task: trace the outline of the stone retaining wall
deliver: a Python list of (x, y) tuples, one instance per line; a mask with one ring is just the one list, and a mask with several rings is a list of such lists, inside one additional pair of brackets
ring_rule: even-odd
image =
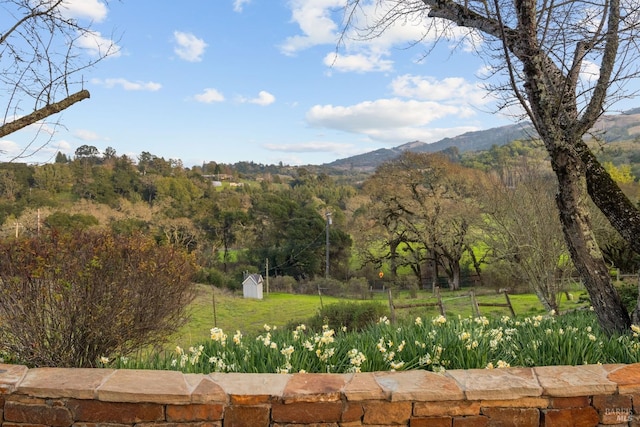
[(3, 427), (123, 427), (128, 426), (151, 427), (267, 427), (309, 427), (402, 426), (416, 427), (529, 426), (640, 426), (640, 399), (640, 365), (598, 365), (480, 370), (453, 370), (440, 374), (424, 371), (384, 372), (353, 374), (184, 374), (172, 371), (89, 369), (27, 368), (23, 366), (0, 364), (0, 421)]

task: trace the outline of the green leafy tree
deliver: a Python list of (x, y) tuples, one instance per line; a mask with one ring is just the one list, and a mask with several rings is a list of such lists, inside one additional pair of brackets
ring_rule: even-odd
[[(253, 264), (262, 266), (268, 257), (271, 274), (294, 276), (297, 279), (310, 278), (324, 273), (325, 261), (326, 220), (310, 202), (299, 202), (289, 191), (254, 195), (249, 213), (254, 231), (254, 240), (249, 251), (249, 256)], [(351, 245), (350, 238), (340, 236), (343, 232), (334, 227), (330, 235), (330, 244), (334, 258), (331, 262), (339, 263), (338, 256), (349, 253), (341, 245)]]
[(138, 158), (138, 168), (142, 175), (151, 174), (156, 174), (164, 176), (170, 176), (172, 172), (171, 163), (163, 158), (157, 156), (145, 151), (143, 151)]
[(93, 169), (92, 165), (77, 158), (71, 162), (70, 166), (73, 176), (74, 182), (72, 192), (80, 198), (91, 199), (95, 198), (95, 194), (93, 192)]
[(46, 164), (36, 167), (34, 171), (34, 183), (37, 188), (55, 194), (69, 191), (73, 185), (73, 179), (71, 170), (66, 163), (59, 163), (57, 162), (52, 164)]
[(99, 225), (98, 219), (94, 216), (87, 214), (71, 214), (64, 212), (55, 212), (44, 219), (44, 225), (50, 228), (63, 232), (70, 232), (74, 230), (84, 230)]
[(142, 187), (140, 176), (132, 162), (128, 157), (123, 155), (123, 156), (117, 158), (113, 158), (113, 173), (111, 179), (115, 193), (132, 201), (140, 200), (142, 197), (141, 191)]
[(198, 200), (202, 198), (204, 194), (204, 190), (192, 180), (185, 176), (167, 176), (158, 178), (155, 182), (156, 194), (156, 199), (167, 204), (169, 208), (165, 211), (165, 215), (172, 217), (189, 216), (197, 205)]
[(68, 163), (69, 161), (69, 160), (65, 154), (59, 151), (58, 151), (55, 158), (55, 163)]
[(76, 159), (79, 159), (89, 164), (95, 164), (99, 162), (100, 158), (100, 153), (98, 149), (94, 146), (86, 145), (82, 145), (75, 150), (75, 155)]
[(267, 193), (254, 197), (252, 206), (249, 212), (252, 219), (255, 235), (255, 239), (249, 252), (249, 256), (254, 264), (262, 265), (267, 258), (274, 274), (292, 276), (298, 279), (305, 277), (312, 277), (317, 274), (321, 273), (323, 255), (324, 220), (314, 209), (303, 205), (281, 193)]
[(93, 167), (91, 170), (92, 179), (89, 187), (89, 191), (93, 197), (92, 197), (96, 202), (106, 204), (111, 206), (115, 206), (118, 199), (118, 195), (115, 190), (113, 183), (113, 171), (103, 167)]
[(222, 247), (222, 268), (224, 272), (228, 272), (228, 266), (231, 250), (238, 240), (239, 233), (247, 224), (247, 213), (239, 209), (231, 209), (221, 206), (221, 204), (216, 204), (208, 213), (205, 217), (200, 218), (199, 224), (206, 233), (214, 248)]
[(372, 203), (368, 211), (370, 220), (376, 225), (371, 231), (383, 230), (383, 239), (378, 239), (384, 246), (372, 246), (368, 258), (372, 260), (378, 259), (378, 264), (387, 259), (391, 262), (392, 272), (400, 265), (409, 266), (419, 280), (424, 283), (429, 274), (433, 285), (438, 277), (438, 267), (446, 273), (451, 289), (457, 289), (460, 285), (462, 255), (469, 250), (470, 229), (479, 219), (479, 212), (474, 199), (474, 183), (480, 181), (480, 174), (451, 162), (442, 155), (405, 152), (396, 160), (383, 164), (365, 184), (365, 191), (369, 196)]
[(150, 226), (148, 222), (138, 218), (128, 218), (124, 219), (112, 221), (110, 225), (112, 230), (116, 234), (120, 234), (131, 235), (136, 233), (140, 233), (145, 234), (149, 232)]

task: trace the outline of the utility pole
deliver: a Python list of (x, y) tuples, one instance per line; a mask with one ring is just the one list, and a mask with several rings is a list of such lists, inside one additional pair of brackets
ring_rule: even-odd
[(269, 260), (270, 259), (266, 258), (265, 263), (265, 272), (266, 286), (266, 290), (267, 296), (269, 293)]
[(325, 243), (326, 251), (325, 258), (326, 262), (325, 269), (325, 276), (328, 280), (330, 271), (329, 262), (329, 253), (330, 249), (329, 232), (330, 226), (332, 223), (331, 212), (327, 212), (326, 215), (326, 245)]

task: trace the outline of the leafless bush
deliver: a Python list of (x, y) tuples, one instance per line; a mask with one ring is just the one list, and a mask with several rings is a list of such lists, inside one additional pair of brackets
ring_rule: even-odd
[(276, 276), (269, 279), (270, 283), (270, 291), (277, 292), (282, 292), (293, 293), (294, 289), (296, 285), (296, 280), (291, 276)]
[(186, 305), (191, 301), (193, 289), (191, 281), (193, 266), (191, 257), (181, 250), (166, 245), (160, 246), (142, 235), (122, 236), (101, 232), (77, 232), (70, 234), (52, 233), (38, 238), (0, 241), (0, 350), (31, 366), (95, 367), (101, 357), (127, 354), (138, 349), (160, 344), (184, 323)]

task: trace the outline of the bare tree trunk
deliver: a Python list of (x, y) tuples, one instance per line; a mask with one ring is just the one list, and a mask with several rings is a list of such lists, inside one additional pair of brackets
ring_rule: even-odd
[(558, 180), (559, 190), (557, 201), (564, 235), (575, 266), (581, 276), (585, 282), (585, 286), (590, 296), (592, 305), (602, 328), (608, 333), (622, 332), (629, 329), (631, 325), (629, 315), (613, 285), (606, 264), (592, 232), (586, 200), (587, 195), (586, 186), (586, 180), (581, 172), (583, 168), (580, 160), (556, 146), (556, 151), (552, 157), (552, 164)]
[(518, 18), (518, 37), (512, 40), (513, 44), (506, 43), (513, 53), (522, 61), (525, 80), (526, 102), (522, 93), (515, 89), (541, 137), (550, 156), (551, 163), (558, 181), (557, 203), (564, 235), (575, 266), (583, 280), (600, 325), (609, 334), (628, 330), (631, 325), (628, 313), (611, 281), (606, 264), (593, 234), (586, 203), (587, 193), (587, 175), (593, 172), (594, 163), (591, 170), (582, 157), (587, 158), (582, 139), (583, 135), (592, 128), (602, 109), (614, 63), (618, 44), (619, 0), (609, 2), (607, 22), (609, 29), (604, 36), (605, 44), (598, 82), (586, 109), (581, 116), (578, 111), (577, 92), (578, 73), (584, 57), (585, 43), (579, 43), (574, 52), (575, 57), (570, 71), (565, 75), (549, 56), (541, 52), (537, 38), (537, 3), (533, 0), (514, 0)]
[(576, 146), (586, 169), (587, 187), (589, 194), (596, 205), (608, 219), (611, 224), (630, 245), (635, 252), (640, 253), (640, 211), (627, 197), (584, 143), (580, 141)]
[(455, 261), (457, 262), (453, 262), (452, 268), (452, 276), (451, 289), (454, 290), (459, 290), (460, 288), (460, 284), (461, 270), (459, 261)]
[(535, 285), (537, 286), (533, 286), (533, 290), (536, 295), (543, 306), (543, 307), (547, 313), (553, 312), (551, 311), (555, 309), (557, 314), (557, 305), (552, 304), (545, 293), (542, 289), (542, 288), (543, 287)]
[(398, 243), (396, 239), (391, 239), (389, 243), (389, 254), (391, 278), (397, 278), (398, 274), (397, 275), (398, 263), (397, 264), (398, 255), (397, 251)]
[(636, 302), (636, 306), (632, 314), (631, 320), (633, 324), (638, 325), (640, 324), (640, 275), (639, 273), (638, 280), (638, 296)]

